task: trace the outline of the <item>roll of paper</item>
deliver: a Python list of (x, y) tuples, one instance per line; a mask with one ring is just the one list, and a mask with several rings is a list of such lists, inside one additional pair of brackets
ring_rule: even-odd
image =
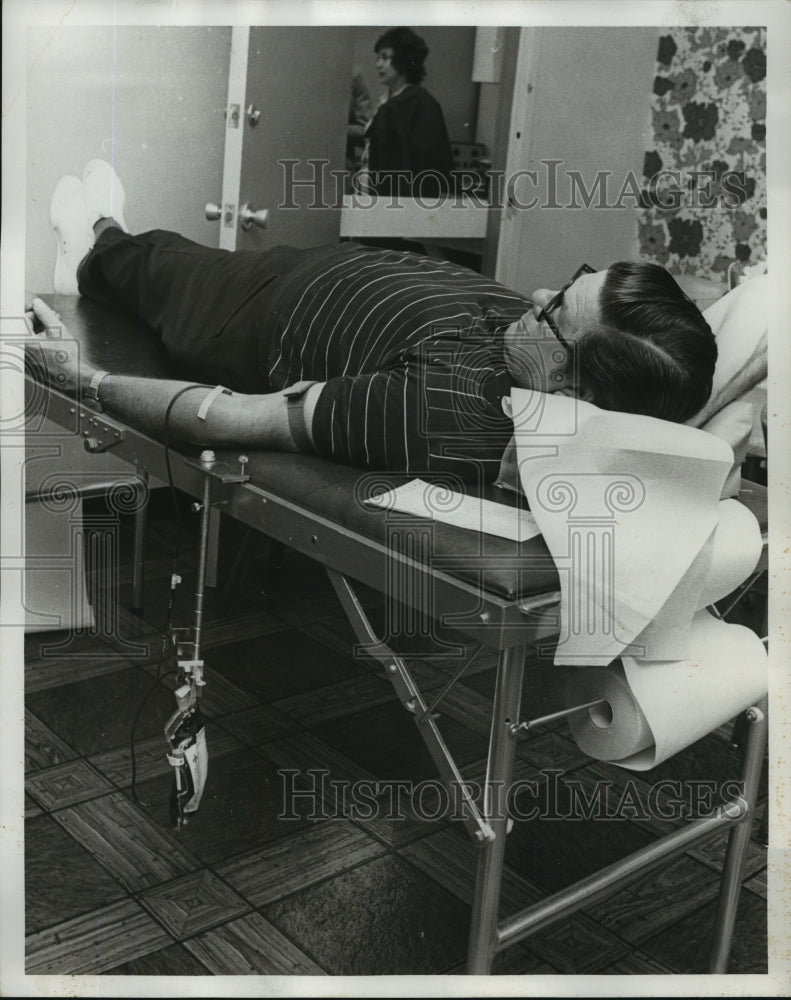
[(730, 499), (718, 502), (716, 528), (700, 555), (690, 566), (667, 601), (648, 626), (622, 655), (629, 655), (640, 660), (661, 661), (687, 658), (689, 654), (689, 633), (695, 612), (710, 606), (733, 592), (748, 579), (758, 562), (763, 545), (759, 523), (751, 511), (739, 501)]
[(711, 560), (698, 602), (698, 609), (710, 606), (733, 592), (748, 579), (760, 559), (763, 543), (759, 523), (755, 516), (745, 505), (734, 499), (725, 499), (718, 504), (719, 520), (714, 536)]
[(688, 659), (648, 662), (628, 657), (607, 669), (581, 668), (566, 686), (566, 702), (569, 707), (603, 697), (607, 705), (570, 716), (569, 724), (576, 743), (587, 755), (638, 771), (648, 770), (701, 738), (760, 700), (767, 692), (767, 654), (759, 637), (747, 627), (722, 622), (702, 609), (694, 617)]
[(606, 761), (614, 761), (631, 756), (653, 745), (654, 739), (650, 725), (627, 683), (623, 665), (618, 661), (609, 667), (583, 669), (567, 683), (566, 702), (568, 707), (578, 704), (584, 704), (602, 698), (606, 699), (602, 705), (586, 709), (568, 719), (575, 741), (589, 756)]

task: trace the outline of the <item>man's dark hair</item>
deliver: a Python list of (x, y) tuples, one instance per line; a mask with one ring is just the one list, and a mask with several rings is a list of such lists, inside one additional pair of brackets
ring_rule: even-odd
[(377, 53), (384, 48), (389, 48), (393, 50), (392, 65), (410, 84), (419, 84), (425, 76), (426, 72), (424, 65), (429, 49), (425, 42), (413, 31), (409, 28), (403, 27), (391, 28), (379, 37), (373, 49)]
[(684, 293), (669, 272), (655, 263), (621, 263), (610, 265), (600, 296), (601, 325), (586, 333), (576, 342), (573, 362), (579, 375), (580, 394), (601, 408), (646, 415), (677, 422), (685, 422), (701, 409), (710, 396), (717, 353), (716, 340), (709, 325), (698, 308)]

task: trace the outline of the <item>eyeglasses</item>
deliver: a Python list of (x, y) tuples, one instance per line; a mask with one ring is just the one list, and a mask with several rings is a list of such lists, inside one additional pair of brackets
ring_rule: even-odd
[(556, 338), (567, 350), (571, 351), (571, 346), (561, 335), (557, 325), (550, 315), (559, 308), (563, 301), (566, 292), (576, 280), (584, 274), (596, 273), (596, 269), (584, 263), (575, 272), (572, 277), (567, 283), (545, 306), (536, 317), (539, 323), (545, 322), (549, 327)]

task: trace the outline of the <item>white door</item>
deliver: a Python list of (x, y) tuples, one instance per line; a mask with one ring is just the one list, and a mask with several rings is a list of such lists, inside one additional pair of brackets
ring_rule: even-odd
[(229, 87), (223, 193), (215, 214), (221, 230), (220, 245), (227, 249), (262, 249), (281, 244), (308, 247), (336, 241), (339, 236), (342, 177), (333, 178), (332, 171), (344, 170), (346, 133), (351, 78), (353, 29), (341, 27), (234, 27)]

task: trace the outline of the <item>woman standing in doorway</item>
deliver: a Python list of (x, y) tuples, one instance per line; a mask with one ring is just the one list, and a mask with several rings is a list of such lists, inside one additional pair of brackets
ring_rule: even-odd
[(370, 184), (376, 193), (387, 195), (394, 193), (431, 198), (451, 191), (453, 159), (446, 125), (441, 107), (434, 97), (420, 85), (426, 73), (424, 63), (429, 51), (425, 41), (409, 28), (397, 27), (389, 30), (379, 37), (375, 46), (377, 73), (386, 93), (368, 128)]

